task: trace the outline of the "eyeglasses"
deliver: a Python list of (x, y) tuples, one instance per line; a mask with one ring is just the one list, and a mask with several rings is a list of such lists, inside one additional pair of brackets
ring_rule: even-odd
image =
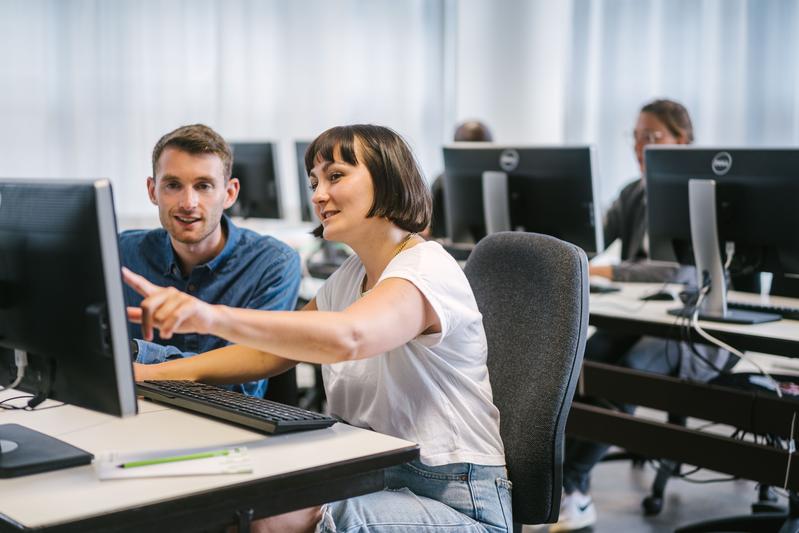
[(634, 143), (649, 144), (654, 144), (658, 143), (665, 138), (665, 133), (661, 131), (655, 130), (634, 130), (632, 133), (633, 141)]

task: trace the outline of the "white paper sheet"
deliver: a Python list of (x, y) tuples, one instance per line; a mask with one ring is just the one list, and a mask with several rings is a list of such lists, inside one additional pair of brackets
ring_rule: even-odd
[(121, 464), (137, 461), (158, 459), (198, 453), (198, 450), (154, 450), (143, 452), (129, 452), (105, 451), (96, 455), (94, 462), (95, 469), (100, 480), (179, 476), (253, 473), (252, 463), (246, 447), (235, 447), (209, 451), (226, 451), (226, 454), (209, 457), (125, 468), (120, 467)]

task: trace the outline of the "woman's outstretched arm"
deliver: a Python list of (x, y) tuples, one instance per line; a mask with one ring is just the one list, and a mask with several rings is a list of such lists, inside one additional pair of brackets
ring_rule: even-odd
[[(283, 312), (242, 309), (208, 304), (175, 289), (157, 287), (131, 272), (125, 272), (125, 280), (145, 297), (140, 308), (129, 309), (129, 319), (142, 324), (144, 338), (152, 337), (153, 328), (158, 328), (162, 338), (170, 338), (173, 333), (195, 332), (214, 335), (266, 354), (290, 360), (326, 364), (370, 357), (406, 343), (424, 332), (438, 332), (441, 327), (439, 318), (428, 301), (414, 284), (402, 278), (389, 278), (376, 285), (368, 294), (340, 312), (328, 312), (316, 311), (315, 301), (306, 309), (313, 312)], [(248, 361), (254, 355), (246, 355)]]

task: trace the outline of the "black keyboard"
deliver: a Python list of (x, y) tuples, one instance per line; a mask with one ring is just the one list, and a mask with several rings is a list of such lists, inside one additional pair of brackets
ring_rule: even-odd
[(260, 398), (249, 396), (212, 385), (189, 381), (145, 381), (136, 384), (137, 394), (161, 403), (199, 413), (266, 433), (275, 434), (304, 430), (326, 428), (337, 422), (335, 418)]
[(755, 303), (750, 303), (730, 301), (728, 303), (728, 308), (737, 310), (761, 312), (775, 314), (782, 316), (783, 319), (799, 320), (799, 308), (795, 307), (782, 306), (766, 305)]

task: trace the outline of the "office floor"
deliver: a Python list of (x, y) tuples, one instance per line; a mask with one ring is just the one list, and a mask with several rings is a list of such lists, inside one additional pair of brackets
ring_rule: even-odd
[[(750, 513), (750, 504), (757, 499), (756, 484), (748, 481), (736, 481), (707, 484), (697, 484), (678, 479), (671, 479), (667, 485), (665, 503), (662, 511), (658, 516), (648, 517), (643, 514), (641, 501), (648, 494), (655, 473), (653, 467), (636, 468), (628, 461), (601, 462), (595, 469), (592, 493), (598, 513), (598, 521), (594, 527), (582, 529), (579, 533), (610, 533), (627, 532), (660, 533), (673, 532), (676, 527), (707, 519)], [(726, 477), (720, 474), (704, 471), (696, 477), (703, 479)], [(543, 530), (525, 527), (524, 533), (539, 532)], [(785, 500), (780, 498), (781, 505)]]
[[(635, 468), (627, 460), (602, 463), (597, 467), (593, 492), (598, 511), (598, 522), (593, 531), (597, 533), (629, 531), (637, 531), (651, 533), (671, 532), (677, 527), (702, 520), (750, 513), (750, 504), (757, 499), (756, 484), (748, 481), (735, 481), (707, 484), (692, 483), (679, 479), (672, 479), (667, 486), (663, 510), (655, 517), (645, 517), (642, 511), (641, 501), (649, 492), (654, 475), (653, 467)], [(697, 473), (699, 479), (724, 478), (728, 476), (711, 472)]]
[[(692, 483), (684, 480), (672, 478), (667, 486), (663, 510), (659, 515), (651, 517), (644, 516), (641, 502), (650, 492), (655, 473), (654, 467), (647, 465), (642, 468), (634, 468), (630, 461), (601, 462), (596, 468), (592, 480), (592, 495), (597, 507), (598, 519), (594, 528), (585, 528), (579, 533), (609, 533), (626, 532), (659, 533), (672, 532), (678, 527), (705, 520), (751, 513), (751, 504), (757, 500), (757, 491), (755, 482), (738, 480), (720, 483)], [(799, 361), (770, 355), (750, 353), (749, 357), (771, 372), (799, 375)], [(663, 413), (639, 407), (637, 415), (664, 421)], [(698, 479), (724, 478), (728, 476), (708, 471), (701, 471), (694, 476)], [(756, 371), (755, 367), (745, 361), (740, 361), (736, 367), (736, 371)], [(729, 428), (719, 426), (709, 430), (729, 434)], [(703, 421), (689, 419), (689, 426), (702, 425)], [(543, 529), (525, 528), (524, 533), (539, 532)], [(787, 507), (787, 499), (779, 497), (778, 503)]]

